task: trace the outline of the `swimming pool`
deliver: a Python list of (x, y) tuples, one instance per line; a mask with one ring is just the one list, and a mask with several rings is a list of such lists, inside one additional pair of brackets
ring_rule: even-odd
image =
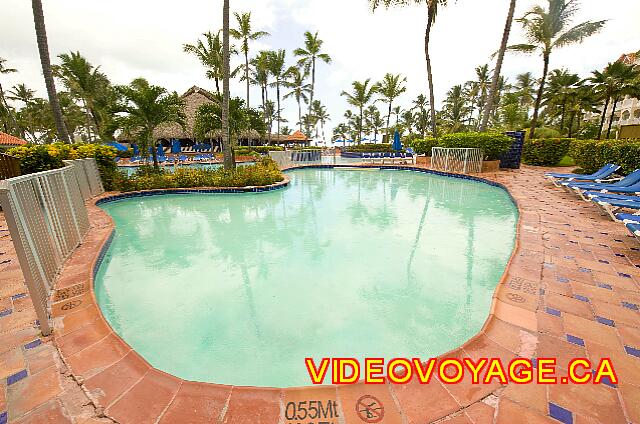
[(116, 234), (96, 277), (96, 294), (101, 310), (116, 332), (155, 367), (185, 379), (225, 384), (286, 387), (310, 384), (304, 364), (304, 357), (428, 357), (440, 354), (460, 345), (479, 331), (489, 312), (492, 294), (505, 268), (514, 245), (517, 211), (506, 190), (479, 182), (408, 171), (317, 169), (290, 170), (290, 187), (265, 193), (165, 195), (122, 200), (101, 205), (115, 219)]
[[(209, 164), (205, 163), (189, 163), (185, 164), (176, 165), (180, 168), (183, 167), (189, 169), (217, 169), (223, 166), (222, 164), (218, 163)], [(139, 166), (119, 166), (118, 170), (128, 176), (133, 175), (139, 168)], [(176, 169), (175, 165), (160, 165), (160, 168), (167, 171), (172, 172)], [(235, 165), (239, 166), (243, 166), (254, 165), (256, 162), (240, 162)]]

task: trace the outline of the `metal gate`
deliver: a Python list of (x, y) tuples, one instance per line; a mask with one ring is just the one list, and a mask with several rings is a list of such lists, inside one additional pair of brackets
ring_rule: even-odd
[(69, 162), (64, 168), (16, 177), (0, 182), (0, 200), (23, 274), (36, 311), (42, 333), (47, 336), (50, 332), (48, 301), (54, 280), (63, 263), (81, 242), (89, 227), (89, 223), (83, 190), (90, 197), (100, 194), (103, 190), (95, 159), (83, 159)]
[(431, 165), (433, 169), (446, 172), (450, 172), (466, 174), (479, 173), (482, 171), (483, 157), (481, 148), (452, 148), (432, 147), (432, 154)]

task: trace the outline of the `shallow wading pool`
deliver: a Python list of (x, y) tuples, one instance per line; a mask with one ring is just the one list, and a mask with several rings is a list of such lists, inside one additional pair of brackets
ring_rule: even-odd
[(479, 182), (408, 171), (323, 169), (290, 170), (290, 187), (262, 193), (165, 195), (126, 199), (100, 205), (115, 220), (116, 233), (96, 276), (96, 294), (101, 310), (116, 332), (155, 367), (185, 379), (236, 385), (287, 387), (310, 384), (304, 357), (386, 357), (431, 357), (455, 348), (477, 333), (488, 316), (492, 295), (514, 247), (517, 210), (506, 190)]

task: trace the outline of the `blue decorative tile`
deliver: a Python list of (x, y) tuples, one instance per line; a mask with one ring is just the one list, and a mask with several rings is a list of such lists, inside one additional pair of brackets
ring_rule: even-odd
[(636, 304), (623, 301), (624, 302), (621, 302), (623, 307), (634, 310), (638, 311), (640, 309), (638, 305)]
[(557, 405), (553, 403), (549, 402), (548, 404), (549, 408), (549, 415), (553, 418), (565, 424), (573, 424), (573, 416), (571, 411)]
[(584, 302), (588, 302), (590, 301), (589, 298), (581, 295), (577, 295), (577, 294), (573, 297), (579, 300)]
[(9, 386), (27, 377), (27, 370), (22, 370), (8, 377), (7, 378), (7, 385)]
[(3, 411), (5, 412), (0, 413), (0, 424), (7, 424), (8, 420), (8, 415), (7, 411)]
[(630, 355), (635, 356), (640, 358), (640, 349), (630, 346), (625, 345), (625, 351)]
[(610, 290), (612, 290), (612, 286), (608, 284), (604, 283), (597, 283), (598, 287)]
[(558, 310), (548, 307), (545, 308), (546, 313), (547, 313), (551, 315), (558, 316), (558, 317), (561, 316), (561, 312)]
[(615, 327), (615, 324), (613, 320), (606, 318), (598, 316), (596, 316), (596, 321), (602, 324), (607, 325), (613, 327)]
[(1, 310), (0, 313), (0, 318), (8, 315), (12, 313), (12, 309), (7, 309), (5, 310)]
[(37, 339), (24, 345), (24, 348), (27, 349), (32, 349), (41, 345), (42, 343), (43, 342), (39, 339)]
[(18, 293), (20, 294), (16, 294), (10, 297), (14, 300), (26, 297), (27, 295), (27, 293)]
[(624, 273), (619, 272), (618, 275), (625, 278), (631, 278), (631, 275)]
[(566, 337), (567, 341), (573, 344), (581, 346), (585, 346), (584, 340), (578, 337), (574, 336), (570, 334), (567, 334)]

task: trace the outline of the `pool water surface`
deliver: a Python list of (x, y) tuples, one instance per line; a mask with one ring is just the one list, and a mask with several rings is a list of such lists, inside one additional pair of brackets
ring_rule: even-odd
[(517, 210), (506, 190), (483, 183), (408, 171), (380, 170), (301, 169), (288, 172), (291, 182), (288, 188), (262, 193), (165, 195), (121, 200), (100, 206), (115, 219), (115, 236), (96, 277), (96, 294), (101, 310), (116, 332), (153, 366), (185, 379), (236, 385), (288, 387), (310, 384), (303, 358), (342, 357), (416, 357), (429, 358), (459, 346), (478, 332), (489, 314), (492, 295), (514, 247)]

